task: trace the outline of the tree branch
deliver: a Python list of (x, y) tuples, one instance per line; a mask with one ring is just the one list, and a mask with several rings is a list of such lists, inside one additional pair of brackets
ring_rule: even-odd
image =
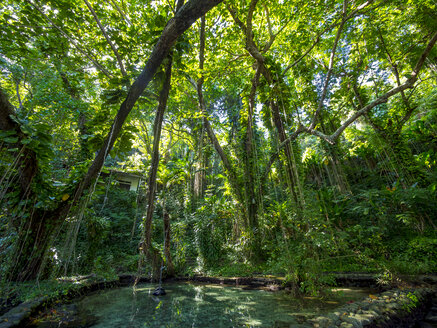
[(45, 19), (55, 28), (66, 38), (69, 40), (78, 51), (92, 62), (96, 68), (100, 70), (102, 73), (108, 77), (111, 77), (111, 74), (101, 65), (94, 59), (84, 50), (68, 35), (58, 26), (37, 6), (34, 4), (29, 0), (24, 0), (27, 2), (44, 16)]
[[(377, 105), (387, 102), (389, 98), (406, 89), (414, 87), (414, 83), (417, 81), (419, 73), (426, 59), (437, 41), (437, 31), (428, 43), (418, 60), (414, 68), (410, 77), (401, 85), (393, 88), (377, 99), (363, 107), (362, 99), (358, 97), (361, 109), (357, 111), (350, 117), (331, 135), (327, 135), (319, 131), (300, 125), (295, 132), (294, 132), (278, 146), (278, 150), (273, 154), (271, 156), (268, 164), (265, 170), (264, 176), (268, 175), (272, 165), (279, 153), (280, 149), (290, 142), (296, 139), (303, 132), (316, 136), (326, 141), (331, 144), (334, 144), (343, 131), (360, 117), (366, 114)], [(357, 95), (357, 90), (355, 90)]]
[(312, 121), (310, 125), (310, 129), (314, 129), (316, 125), (322, 110), (324, 100), (325, 100), (328, 89), (329, 84), (333, 69), (335, 55), (337, 47), (342, 31), (347, 19), (346, 13), (347, 9), (347, 1), (349, 0), (344, 0), (343, 5), (343, 16), (336, 34), (336, 37), (331, 52), (328, 70), (325, 80), (324, 85), (321, 96), (319, 100), (318, 106)]
[(119, 54), (117, 49), (109, 37), (100, 21), (91, 5), (90, 4), (87, 0), (83, 0), (90, 11), (106, 40), (110, 46), (116, 58), (120, 68), (120, 70), (123, 76), (127, 76), (127, 74), (121, 58)]
[[(311, 46), (297, 59), (291, 64), (286, 67), (284, 71), (284, 74), (290, 69), (295, 66), (312, 51), (312, 50), (320, 41), (321, 36), (325, 33), (333, 28), (339, 24), (340, 23), (335, 23), (328, 26), (321, 32), (316, 36), (315, 40)], [(360, 6), (349, 14), (346, 19), (347, 20), (348, 20), (356, 16), (360, 10), (366, 7), (375, 1), (373, 0), (372, 1), (368, 1)]]
[(431, 50), (437, 41), (437, 31), (431, 39), (427, 45), (427, 46), (421, 55), (412, 72), (410, 77), (402, 84), (390, 90), (380, 97), (369, 104), (365, 106), (356, 112), (341, 125), (329, 138), (333, 142), (337, 141), (336, 140), (344, 130), (358, 118), (368, 112), (376, 106), (383, 103), (387, 102), (389, 98), (398, 93), (409, 88), (412, 88), (415, 82), (417, 81), (418, 75), (423, 65)]
[(116, 0), (111, 0), (112, 3), (116, 9), (127, 23), (130, 25), (132, 25), (131, 21), (128, 18), (117, 4), (115, 1)]
[[(401, 85), (399, 72), (397, 66), (397, 64), (393, 61), (392, 57), (389, 52), (387, 47), (383, 36), (379, 27), (377, 27), (378, 33), (381, 40), (382, 45), (387, 55), (388, 59), (389, 62), (392, 67), (392, 70), (395, 76), (396, 80), (398, 86)], [(412, 108), (409, 103), (408, 99), (406, 96), (404, 91), (403, 90), (400, 92), (404, 104), (407, 110), (407, 112), (399, 122), (398, 120), (398, 124), (397, 129), (402, 129), (402, 127), (408, 120), (410, 118), (416, 107)]]
[(202, 74), (195, 85), (193, 80), (191, 83), (197, 88), (199, 108), (201, 112), (202, 116), (203, 124), (207, 132), (208, 136), (216, 151), (220, 157), (226, 170), (227, 170), (230, 176), (230, 180), (235, 178), (236, 176), (230, 161), (228, 157), (219, 143), (217, 138), (214, 132), (208, 119), (208, 115), (204, 99), (203, 94), (202, 88), (204, 80), (203, 74), (204, 64), (205, 59), (204, 55), (205, 43), (205, 19), (204, 15), (201, 19), (200, 39), (199, 58), (199, 68)]

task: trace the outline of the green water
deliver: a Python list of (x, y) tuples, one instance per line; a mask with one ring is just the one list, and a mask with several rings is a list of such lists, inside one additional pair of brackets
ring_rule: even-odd
[(135, 288), (129, 287), (100, 291), (88, 296), (69, 306), (70, 312), (74, 310), (74, 323), (64, 318), (58, 314), (63, 313), (65, 318), (65, 309), (50, 310), (58, 315), (58, 319), (46, 317), (45, 320), (39, 321), (38, 327), (92, 327), (97, 328), (126, 327), (132, 328), (143, 327), (277, 327), (293, 325), (303, 321), (306, 316), (328, 312), (342, 304), (368, 296), (370, 291), (365, 289), (339, 289), (323, 299), (313, 298), (295, 299), (287, 291), (272, 292), (261, 290), (247, 290), (237, 287), (229, 287), (218, 285), (204, 285), (185, 283), (170, 283), (164, 285), (167, 295), (160, 297), (156, 297), (152, 295), (155, 285), (140, 285)]

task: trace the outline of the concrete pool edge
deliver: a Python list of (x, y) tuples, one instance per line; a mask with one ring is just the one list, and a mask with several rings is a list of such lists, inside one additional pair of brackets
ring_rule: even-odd
[(121, 286), (119, 280), (113, 280), (111, 281), (102, 281), (86, 284), (76, 289), (71, 290), (66, 294), (42, 297), (29, 301), (24, 302), (14, 307), (0, 317), (0, 328), (7, 328), (22, 327), (28, 324), (29, 318), (41, 311), (43, 311), (50, 307), (58, 301), (62, 301), (66, 302), (71, 299), (86, 295), (92, 292), (99, 290)]
[(401, 289), (395, 288), (376, 295), (372, 295), (360, 301), (338, 307), (336, 310), (324, 315), (308, 320), (308, 327), (326, 328), (331, 327), (354, 328), (378, 327), (382, 328), (395, 327), (411, 327), (417, 322), (422, 320), (427, 313), (431, 305), (432, 300), (436, 295), (436, 290), (431, 288), (425, 288)]

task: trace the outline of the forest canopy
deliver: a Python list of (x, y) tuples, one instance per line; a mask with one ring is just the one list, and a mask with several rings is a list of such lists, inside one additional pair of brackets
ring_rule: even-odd
[[(436, 272), (437, 100), (437, 5), (433, 0), (388, 1), (212, 0), (100, 1), (90, 0), (4, 0), (0, 6), (0, 274), (6, 280), (23, 281), (52, 276), (96, 272), (105, 276), (130, 271), (154, 276), (164, 260), (166, 275), (203, 273), (208, 274), (241, 275), (259, 272), (285, 275), (307, 291), (321, 283), (320, 271), (359, 271), (409, 273)], [(138, 189), (123, 190), (120, 176), (138, 178)]]

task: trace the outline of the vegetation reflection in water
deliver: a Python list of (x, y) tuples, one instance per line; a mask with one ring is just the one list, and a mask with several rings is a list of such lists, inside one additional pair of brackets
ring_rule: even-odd
[(323, 299), (309, 297), (300, 299), (293, 298), (287, 291), (269, 292), (262, 290), (247, 290), (237, 287), (227, 287), (216, 285), (202, 285), (185, 283), (179, 284), (172, 283), (164, 285), (168, 295), (159, 298), (152, 295), (155, 286), (150, 284), (138, 286), (135, 290), (131, 287), (102, 291), (84, 298), (76, 304), (76, 310), (80, 317), (87, 318), (94, 318), (94, 323), (90, 326), (88, 321), (87, 327), (273, 327), (279, 323), (297, 324), (304, 316), (313, 314), (326, 312), (344, 303), (365, 297), (369, 291), (361, 289), (348, 289), (335, 292)]

